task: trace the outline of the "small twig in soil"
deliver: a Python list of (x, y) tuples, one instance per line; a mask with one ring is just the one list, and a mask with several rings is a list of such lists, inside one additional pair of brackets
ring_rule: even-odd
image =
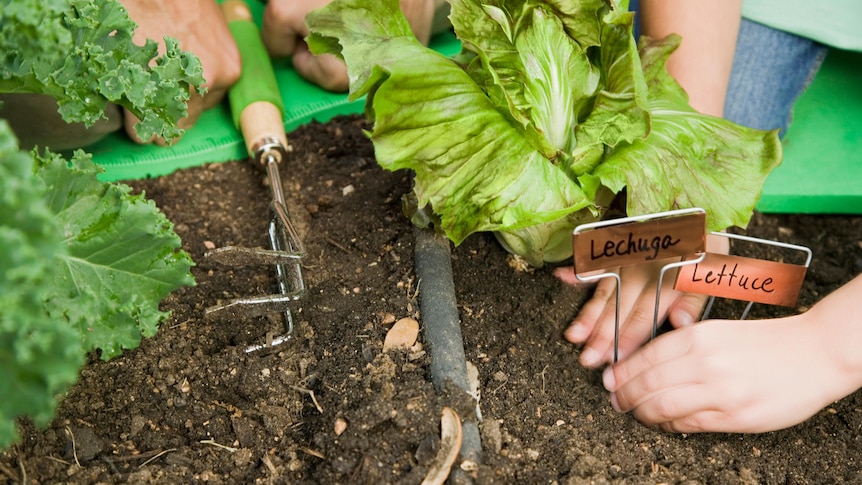
[[(420, 278), (417, 282), (415, 290), (411, 296), (410, 292), (410, 288), (408, 285), (407, 295), (407, 299), (412, 300), (414, 299), (418, 296), (422, 280)], [(412, 284), (412, 279), (411, 282)]]
[(188, 319), (184, 321), (173, 325), (168, 328), (173, 329), (174, 329), (184, 325), (188, 323), (192, 320)]
[(49, 455), (45, 457), (51, 460), (64, 465), (69, 466), (71, 465), (71, 463), (65, 460)]
[(344, 252), (348, 254), (350, 254), (350, 253), (349, 249), (339, 243), (331, 238), (327, 236), (326, 238), (325, 236), (325, 241), (339, 249)]
[(322, 452), (317, 451), (309, 448), (303, 447), (299, 449), (309, 455), (322, 459), (326, 459)]
[(223, 445), (217, 442), (213, 439), (209, 439), (205, 440), (201, 440), (200, 443), (204, 444), (208, 444), (225, 450), (232, 453), (237, 451), (237, 448), (232, 447), (225, 445)]
[(159, 453), (145, 461), (138, 466), (138, 468), (141, 468), (160, 457), (170, 452), (177, 451), (177, 449), (175, 448), (170, 448)]
[(24, 461), (22, 458), (20, 448), (16, 447), (17, 457), (18, 464), (21, 472), (21, 483), (26, 485), (27, 481), (27, 474), (26, 469), (24, 465)]
[[(1, 463), (0, 464), (0, 472), (1, 472), (5, 475), (11, 480), (16, 480), (19, 478), (17, 473), (11, 470)], [(21, 483), (24, 483), (22, 479)]]
[(70, 428), (67, 425), (65, 428), (66, 433), (68, 434), (71, 439), (72, 443), (72, 448), (74, 460), (75, 464), (80, 467), (81, 466), (79, 461), (77, 455), (76, 443), (74, 435)]
[(268, 455), (264, 454), (261, 459), (262, 462), (273, 476), (278, 476), (277, 470)]
[(317, 410), (323, 415), (324, 411), (317, 400), (315, 395), (313, 391), (309, 389), (303, 388), (295, 385), (290, 387), (299, 392), (309, 394)]
[(129, 455), (116, 456), (111, 459), (111, 461), (116, 463), (120, 462), (124, 462), (142, 459), (147, 459), (152, 457), (162, 452), (161, 448), (145, 452)]

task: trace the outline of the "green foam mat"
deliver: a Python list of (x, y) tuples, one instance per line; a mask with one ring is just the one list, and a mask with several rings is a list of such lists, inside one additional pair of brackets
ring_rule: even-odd
[(833, 50), (827, 57), (819, 73), (795, 106), (793, 121), (784, 138), (784, 158), (782, 164), (771, 173), (766, 182), (757, 209), (767, 213), (807, 213), (862, 214), (862, 53)]

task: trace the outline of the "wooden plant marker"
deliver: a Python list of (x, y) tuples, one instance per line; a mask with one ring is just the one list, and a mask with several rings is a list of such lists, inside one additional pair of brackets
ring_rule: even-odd
[(765, 244), (802, 252), (806, 254), (805, 264), (795, 264), (730, 255), (708, 253), (702, 261), (679, 270), (674, 288), (679, 291), (709, 295), (710, 299), (704, 312), (703, 319), (707, 319), (715, 297), (727, 298), (749, 302), (740, 319), (745, 319), (754, 303), (760, 303), (791, 307), (796, 305), (803, 281), (812, 257), (812, 251), (807, 247), (733, 234), (712, 232), (713, 235), (742, 240), (758, 244)]
[[(615, 333), (614, 340), (614, 362), (618, 361), (619, 320), (620, 308), (620, 278), (619, 273), (607, 270), (622, 266), (647, 263), (673, 257), (683, 258), (696, 254), (698, 258), (666, 264), (661, 268), (656, 296), (652, 336), (656, 335), (660, 292), (664, 275), (667, 270), (700, 262), (705, 256), (706, 214), (702, 208), (690, 208), (643, 215), (584, 224), (574, 228), (573, 235), (574, 272), (577, 279), (583, 282), (593, 282), (603, 278), (614, 278), (616, 283)], [(585, 273), (601, 271), (587, 276)]]

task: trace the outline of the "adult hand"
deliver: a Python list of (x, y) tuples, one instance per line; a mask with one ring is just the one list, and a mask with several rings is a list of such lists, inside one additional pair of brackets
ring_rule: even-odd
[(676, 432), (763, 432), (785, 428), (803, 421), (819, 410), (862, 386), (862, 359), (857, 350), (862, 334), (862, 319), (855, 305), (862, 294), (862, 276), (857, 276), (853, 281), (825, 298), (804, 314), (779, 319), (752, 321), (708, 321), (664, 334), (625, 359), (606, 369), (603, 375), (604, 386), (611, 392), (611, 403), (617, 411), (630, 412), (641, 422)]
[[(292, 63), (297, 72), (306, 79), (330, 91), (342, 92), (347, 90), (349, 86), (346, 65), (334, 55), (324, 55), (316, 56), (310, 53), (304, 41), (309, 32), (304, 19), (308, 13), (329, 4), (331, 0), (269, 0), (264, 11), (262, 37), (270, 55), (277, 58), (292, 56)], [(400, 0), (401, 8), (418, 39), (426, 46), (430, 38), (435, 8), (435, 0)]]
[[(670, 262), (678, 261), (679, 258), (623, 267), (619, 270), (621, 282), (618, 350), (621, 359), (635, 350), (651, 336), (652, 331), (659, 272), (662, 266)], [(616, 303), (615, 293), (616, 285), (614, 278), (604, 278), (597, 284), (594, 294), (585, 304), (565, 333), (565, 338), (571, 342), (584, 345), (580, 357), (581, 364), (589, 368), (596, 368), (613, 361)], [(673, 290), (676, 271), (669, 271), (665, 275), (662, 286), (658, 316), (659, 324), (668, 318), (674, 327), (690, 326), (699, 316), (707, 297), (702, 295), (686, 294)], [(726, 237), (708, 235), (706, 245), (709, 252), (728, 253), (729, 243)], [(572, 266), (555, 270), (555, 275), (566, 284), (584, 284), (575, 278)]]
[[(179, 122), (180, 128), (191, 128), (203, 111), (220, 103), (227, 91), (239, 78), (241, 69), (240, 56), (238, 50), (219, 6), (214, 0), (187, 0), (181, 1), (159, 0), (121, 0), (131, 17), (138, 25), (132, 41), (142, 46), (147, 38), (159, 42), (159, 51), (164, 54), (165, 48), (163, 37), (168, 36), (176, 38), (182, 49), (193, 53), (201, 60), (206, 91), (203, 95), (193, 92), (188, 103), (188, 115)], [(126, 111), (124, 124), (129, 136), (141, 143), (133, 128), (138, 120), (134, 115)], [(164, 140), (146, 140), (164, 145)]]

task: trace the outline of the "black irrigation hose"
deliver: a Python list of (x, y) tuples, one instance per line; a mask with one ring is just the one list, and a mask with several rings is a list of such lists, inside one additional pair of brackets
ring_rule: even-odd
[[(431, 360), (430, 368), (433, 385), (440, 391), (447, 380), (466, 392), (470, 392), (461, 326), (456, 301), (451, 261), (450, 240), (436, 234), (430, 229), (418, 229), (414, 231), (415, 237), (414, 258), (415, 270), (419, 280), (420, 307), (426, 343)], [(478, 424), (471, 419), (462, 423), (462, 442), (459, 459), (480, 463), (482, 452)], [(455, 468), (453, 474), (460, 473), (461, 469)]]

